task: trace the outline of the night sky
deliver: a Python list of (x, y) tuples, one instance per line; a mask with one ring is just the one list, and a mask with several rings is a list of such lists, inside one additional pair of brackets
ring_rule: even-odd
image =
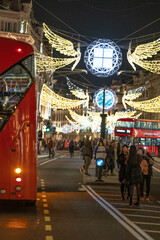
[[(35, 17), (40, 23), (44, 22), (48, 25), (54, 28), (70, 32), (71, 33), (66, 33), (71, 37), (82, 40), (81, 48), (82, 54), (89, 43), (99, 38), (104, 38), (114, 40), (120, 47), (123, 54), (123, 63), (120, 70), (132, 70), (131, 66), (127, 63), (126, 56), (129, 41), (132, 40), (134, 46), (155, 40), (160, 36), (160, 20), (148, 27), (136, 33), (124, 40), (121, 39), (134, 32), (140, 29), (146, 25), (160, 18), (160, 0), (109, 0), (50, 0), (37, 0), (33, 1), (33, 6)], [(94, 85), (99, 86), (110, 85), (112, 79), (117, 79), (116, 74), (109, 78), (101, 79), (88, 73), (89, 74), (83, 76), (88, 79), (91, 84), (91, 88)], [(53, 16), (36, 4), (36, 2), (40, 3), (44, 7), (50, 11), (54, 15), (59, 18), (76, 31), (76, 33), (62, 23)], [(82, 56), (81, 61), (77, 67), (78, 68), (85, 68), (83, 61), (83, 53)], [(78, 80), (81, 79), (79, 75), (75, 75), (71, 77)], [(139, 38), (139, 37), (149, 34), (152, 34), (147, 37)], [(124, 76), (117, 77), (123, 80)], [(74, 39), (73, 42), (77, 42)], [(82, 37), (83, 35), (87, 37)]]

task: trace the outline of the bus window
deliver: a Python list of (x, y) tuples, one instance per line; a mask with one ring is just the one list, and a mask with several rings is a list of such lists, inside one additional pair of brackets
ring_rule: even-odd
[(140, 121), (136, 121), (135, 124), (135, 128), (139, 129), (140, 127)]
[(145, 122), (145, 129), (151, 129), (152, 125), (151, 122)]
[(140, 128), (143, 129), (151, 129), (152, 127), (151, 122), (149, 122), (141, 121), (140, 124)]
[(147, 146), (151, 146), (151, 138), (146, 138), (146, 144)]
[(160, 130), (160, 122), (158, 122), (158, 130)]
[(146, 146), (145, 145), (145, 138), (140, 138), (140, 145)]
[(152, 128), (153, 130), (157, 130), (158, 128), (158, 123), (156, 122), (152, 122)]
[(134, 122), (128, 121), (117, 121), (116, 126), (117, 127), (129, 128), (133, 128), (134, 124)]
[(141, 129), (145, 129), (145, 122), (141, 121), (140, 123), (140, 127)]
[(0, 76), (0, 131), (4, 125), (15, 110), (18, 105), (33, 82), (34, 70), (34, 58), (31, 54), (31, 56), (29, 56), (25, 59), (20, 62), (19, 62), (7, 71)]
[(156, 146), (157, 144), (157, 139), (152, 139), (152, 146)]

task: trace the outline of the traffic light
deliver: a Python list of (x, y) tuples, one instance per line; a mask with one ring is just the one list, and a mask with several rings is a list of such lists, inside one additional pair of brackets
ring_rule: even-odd
[(56, 131), (56, 127), (52, 127), (52, 133), (53, 135), (57, 133)]
[(48, 121), (46, 125), (46, 132), (50, 132), (51, 130), (51, 125), (49, 121)]

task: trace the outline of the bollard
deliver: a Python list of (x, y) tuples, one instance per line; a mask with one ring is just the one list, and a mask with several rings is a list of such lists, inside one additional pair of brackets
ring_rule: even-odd
[(104, 164), (104, 160), (102, 159), (97, 159), (96, 161), (97, 169), (97, 173), (98, 171), (97, 176), (98, 180), (97, 178), (96, 182), (105, 182), (101, 179), (102, 175), (102, 169)]

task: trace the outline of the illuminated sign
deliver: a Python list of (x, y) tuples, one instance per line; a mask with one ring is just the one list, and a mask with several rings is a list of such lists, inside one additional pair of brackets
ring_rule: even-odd
[(116, 133), (129, 134), (132, 132), (128, 129), (116, 129)]
[(88, 70), (93, 74), (99, 77), (107, 77), (112, 75), (117, 72), (120, 67), (122, 63), (122, 54), (120, 48), (112, 41), (108, 39), (100, 39), (91, 43), (87, 48), (84, 54), (84, 61)]
[[(109, 89), (105, 89), (105, 103), (104, 109), (107, 110), (109, 110), (115, 107), (117, 99), (116, 95), (113, 91)], [(99, 91), (95, 93), (94, 98), (94, 103), (97, 108), (102, 109), (103, 109), (103, 105), (104, 91), (103, 89), (100, 89)]]

